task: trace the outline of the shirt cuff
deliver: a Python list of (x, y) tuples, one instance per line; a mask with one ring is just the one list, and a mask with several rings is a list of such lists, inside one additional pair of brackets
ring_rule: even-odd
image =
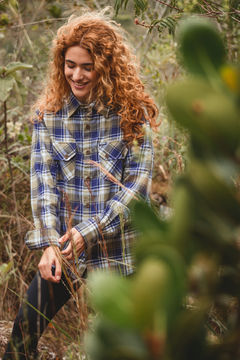
[(60, 239), (60, 235), (54, 228), (48, 229), (44, 229), (43, 227), (43, 229), (28, 231), (25, 237), (25, 242), (28, 247), (30, 250), (41, 249), (48, 246), (56, 246), (60, 247), (61, 244), (58, 241), (59, 237)]
[(81, 234), (85, 243), (86, 248), (94, 246), (100, 238), (101, 237), (100, 234), (99, 227), (97, 223), (94, 219), (91, 218), (85, 221), (84, 221), (76, 226), (75, 227), (77, 231)]

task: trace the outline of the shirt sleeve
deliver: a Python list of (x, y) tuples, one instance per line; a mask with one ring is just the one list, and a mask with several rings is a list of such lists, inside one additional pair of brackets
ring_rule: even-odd
[(111, 199), (107, 203), (105, 210), (95, 218), (90, 218), (74, 227), (80, 232), (84, 239), (87, 248), (94, 245), (97, 241), (103, 237), (112, 237), (119, 232), (122, 220), (125, 226), (128, 225), (131, 219), (130, 215), (129, 204), (133, 198), (138, 198), (148, 199), (150, 190), (154, 158), (151, 130), (148, 123), (145, 127), (145, 134), (144, 141), (136, 152), (131, 148), (128, 152), (125, 165), (121, 190)]
[(58, 240), (60, 236), (60, 224), (58, 215), (59, 209), (60, 196), (56, 185), (57, 179), (57, 167), (52, 155), (52, 143), (48, 132), (43, 122), (39, 122), (34, 124), (31, 153), (31, 169), (30, 173), (31, 193), (31, 201), (33, 217), (36, 230), (30, 231), (25, 235), (25, 241), (30, 250), (39, 249), (47, 246), (54, 245), (59, 246)]

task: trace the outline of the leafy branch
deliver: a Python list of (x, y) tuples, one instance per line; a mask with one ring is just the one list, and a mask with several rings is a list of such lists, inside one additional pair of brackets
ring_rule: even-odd
[[(150, 34), (155, 27), (161, 35), (164, 29), (168, 29), (171, 34), (175, 34), (175, 29), (178, 24), (178, 21), (183, 14), (194, 14), (203, 17), (214, 18), (221, 22), (225, 18), (232, 19), (236, 23), (240, 23), (240, 12), (237, 8), (239, 4), (239, 0), (230, 0), (227, 7), (223, 0), (219, 3), (204, 0), (193, 3), (183, 3), (177, 6), (176, 5), (176, 1), (174, 0), (169, 1), (169, 3), (161, 0), (155, 0), (156, 2), (161, 4), (165, 7), (169, 9), (169, 12), (174, 14), (165, 17), (159, 16), (159, 18), (154, 18), (150, 24), (145, 24), (145, 20), (141, 22), (135, 19), (135, 24), (145, 27), (149, 29)], [(148, 0), (133, 0), (135, 13), (135, 16), (140, 16), (150, 18), (146, 15), (151, 11)], [(114, 7), (116, 17), (121, 7), (124, 7), (125, 11), (129, 0), (116, 0)]]

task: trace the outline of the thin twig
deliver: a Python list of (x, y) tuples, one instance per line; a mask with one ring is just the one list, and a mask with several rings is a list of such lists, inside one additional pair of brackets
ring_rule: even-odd
[(165, 137), (167, 138), (179, 146), (182, 147), (182, 144), (178, 143), (177, 141), (173, 139), (168, 136)]
[(7, 28), (0, 29), (0, 31), (3, 31), (15, 28), (24, 27), (24, 26), (33, 25), (41, 23), (43, 23), (51, 21), (56, 21), (67, 20), (67, 18), (54, 18), (52, 19), (41, 20), (39, 21), (33, 22), (17, 25), (11, 26), (5, 27)]
[(232, 16), (230, 16), (232, 19), (239, 23), (240, 23), (240, 21), (235, 18)]
[(184, 11), (180, 9), (171, 5), (164, 2), (160, 0), (154, 0), (156, 1), (163, 4), (164, 5), (174, 9), (178, 11), (182, 12)]

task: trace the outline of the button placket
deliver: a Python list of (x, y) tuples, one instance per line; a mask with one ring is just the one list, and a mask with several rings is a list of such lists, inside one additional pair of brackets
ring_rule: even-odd
[[(83, 178), (84, 184), (82, 194), (82, 198), (84, 206), (84, 210), (85, 214), (89, 214), (89, 209), (91, 206), (92, 201), (91, 196), (91, 165), (86, 163), (84, 165)], [(89, 109), (85, 112), (84, 121), (84, 127), (83, 125), (84, 136), (83, 151), (85, 160), (87, 160), (91, 159), (92, 149), (90, 141), (90, 137), (92, 128), (91, 120), (92, 120), (91, 114), (89, 113)]]
[(91, 172), (91, 165), (89, 164), (85, 164), (84, 168), (84, 172), (83, 174), (84, 178), (84, 182), (83, 193), (82, 192), (83, 198), (83, 202), (85, 209), (88, 209), (91, 205), (92, 200), (91, 199), (91, 176), (90, 178)]

